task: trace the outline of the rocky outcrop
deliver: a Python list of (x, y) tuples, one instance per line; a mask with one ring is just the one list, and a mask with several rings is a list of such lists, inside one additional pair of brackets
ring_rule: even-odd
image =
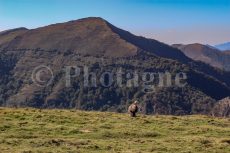
[(221, 100), (216, 103), (213, 109), (212, 115), (218, 117), (230, 117), (230, 97), (226, 97), (228, 98), (225, 98)]

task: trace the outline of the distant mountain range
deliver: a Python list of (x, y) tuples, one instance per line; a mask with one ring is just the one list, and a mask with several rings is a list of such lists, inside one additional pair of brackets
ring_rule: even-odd
[[(7, 106), (23, 107), (27, 106), (42, 108), (73, 108), (87, 110), (111, 111), (126, 112), (128, 104), (135, 99), (139, 100), (145, 114), (172, 114), (176, 115), (191, 114), (210, 114), (217, 101), (226, 97), (230, 96), (230, 73), (195, 60), (186, 56), (182, 51), (181, 46), (176, 46), (172, 47), (156, 40), (136, 36), (128, 32), (118, 28), (101, 18), (91, 17), (64, 23), (60, 23), (30, 30), (22, 28), (7, 31), (0, 33), (0, 106)], [(130, 87), (124, 86), (120, 87), (112, 83), (110, 87), (106, 87), (99, 85), (96, 87), (84, 87), (82, 81), (83, 77), (78, 77), (72, 80), (72, 87), (66, 87), (65, 82), (66, 76), (63, 70), (67, 66), (78, 66), (82, 67), (87, 66), (89, 70), (93, 71), (97, 77), (101, 75), (103, 71), (108, 71), (115, 72), (121, 69), (126, 72), (136, 71), (141, 74), (148, 72), (154, 73), (161, 72), (170, 72), (174, 78), (177, 72), (183, 72), (187, 74), (187, 84), (183, 89), (175, 86), (165, 87), (157, 87), (154, 92), (149, 93), (142, 90), (143, 86), (138, 86)], [(30, 78), (35, 68), (41, 65), (49, 66), (53, 73), (53, 82), (48, 86), (39, 86)], [(215, 65), (221, 68), (220, 62), (216, 61)], [(123, 82), (130, 80), (123, 75)], [(195, 45), (194, 49), (203, 48), (199, 45)], [(42, 72), (42, 77), (47, 78), (47, 74)]]
[(174, 47), (179, 49), (187, 56), (192, 59), (197, 61), (201, 61), (211, 65), (212, 66), (228, 71), (230, 71), (230, 56), (229, 51), (225, 51), (221, 52), (221, 51), (213, 47), (196, 43), (197, 44), (190, 44), (186, 45), (178, 44), (171, 45)]
[(230, 50), (230, 42), (226, 42), (228, 43), (219, 44), (214, 46), (216, 48), (222, 51)]

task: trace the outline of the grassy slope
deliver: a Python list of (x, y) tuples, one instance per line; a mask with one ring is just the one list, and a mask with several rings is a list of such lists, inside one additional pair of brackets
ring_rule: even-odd
[(0, 153), (9, 152), (13, 153), (16, 152), (78, 152), (125, 152), (129, 153), (144, 152), (181, 152), (185, 153), (194, 152), (211, 152), (225, 153), (230, 152), (230, 124), (229, 119), (222, 119), (203, 116), (185, 116), (181, 117), (171, 116), (146, 116), (140, 115), (136, 118), (131, 118), (126, 114), (122, 114), (98, 112), (88, 112), (69, 110), (47, 110), (25, 109), (18, 109), (0, 108)]

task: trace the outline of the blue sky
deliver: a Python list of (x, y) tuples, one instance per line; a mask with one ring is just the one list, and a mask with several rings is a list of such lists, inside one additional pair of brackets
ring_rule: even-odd
[(91, 16), (98, 16), (103, 18), (117, 26), (138, 35), (141, 35), (159, 40), (170, 44), (175, 43), (193, 43), (198, 42), (206, 44), (216, 44), (228, 41), (230, 41), (230, 0), (36, 0), (0, 0), (0, 31), (13, 28), (20, 27), (34, 28), (50, 24), (68, 21)]

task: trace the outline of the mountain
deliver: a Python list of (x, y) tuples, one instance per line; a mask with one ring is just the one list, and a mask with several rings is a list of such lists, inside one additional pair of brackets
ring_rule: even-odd
[(214, 47), (222, 51), (229, 50), (230, 50), (230, 42), (226, 42), (226, 43), (215, 45)]
[(211, 65), (212, 66), (222, 69), (227, 70), (225, 71), (230, 71), (230, 55), (229, 55), (214, 48), (209, 46), (196, 43), (197, 44), (190, 44), (186, 45), (178, 44), (173, 45), (173, 47), (175, 47), (179, 49), (187, 56), (193, 59), (193, 60), (200, 61), (204, 62)]
[(36, 29), (30, 30), (23, 34), (14, 38), (10, 43), (3, 44), (1, 48), (26, 49), (33, 49), (40, 48), (46, 50), (56, 50), (62, 52), (66, 52), (69, 50), (74, 50), (75, 53), (84, 54), (96, 55), (100, 56), (105, 55), (105, 56), (118, 57), (127, 56), (136, 54), (137, 50), (136, 46), (133, 45), (123, 40), (119, 39), (119, 36), (112, 33), (110, 29), (103, 20), (99, 19), (89, 18), (88, 19), (73, 21), (65, 23), (57, 24), (52, 25)]
[[(143, 111), (147, 114), (173, 114), (177, 115), (188, 114), (209, 114), (211, 111), (216, 101), (224, 98), (230, 95), (230, 73), (214, 68), (204, 63), (194, 61), (186, 56), (179, 50), (156, 40), (136, 36), (128, 32), (118, 28), (101, 18), (91, 17), (64, 23), (60, 23), (25, 31), (5, 41), (0, 44), (0, 106), (8, 106), (23, 107), (27, 106), (41, 108), (73, 108), (85, 110), (115, 111), (122, 112), (126, 112), (129, 102), (138, 98)], [(187, 85), (183, 88), (175, 86), (161, 86), (156, 84), (160, 80), (155, 74), (161, 72), (170, 72), (175, 79), (177, 73), (182, 72), (187, 74)], [(114, 76), (119, 73), (122, 69), (122, 77), (121, 86), (113, 82), (109, 87), (104, 86), (100, 83), (103, 72), (113, 72)], [(139, 86), (136, 86), (131, 79), (135, 72), (138, 73), (140, 78), (147, 72), (154, 73), (155, 80), (151, 82), (154, 86), (154, 90), (147, 92), (143, 89), (151, 85), (143, 79), (138, 80)], [(85, 86), (85, 66), (89, 70), (96, 79), (91, 82), (92, 86)], [(49, 73), (49, 68), (38, 73), (44, 81), (36, 80), (37, 74), (33, 77), (34, 72), (40, 65), (49, 67), (53, 73)], [(73, 66), (68, 72), (72, 75), (75, 71), (82, 75), (69, 78), (66, 75), (66, 66)], [(51, 82), (49, 82), (50, 75), (53, 75)], [(77, 65), (80, 69), (78, 72), (75, 68)], [(38, 83), (48, 83), (48, 85), (44, 84), (38, 85)], [(68, 79), (70, 86), (66, 86)], [(2, 39), (9, 37), (6, 34)], [(109, 79), (103, 78), (108, 83)]]
[[(52, 25), (36, 29), (30, 30), (25, 34), (15, 38), (12, 42), (2, 46), (2, 48), (23, 48), (30, 49), (41, 48), (47, 50), (57, 50), (62, 52), (66, 52), (68, 50), (73, 50), (77, 53), (82, 54), (86, 54), (104, 56), (118, 57), (129, 56), (137, 54), (137, 49), (142, 49), (146, 51), (154, 53), (154, 54), (162, 57), (169, 58), (185, 62), (189, 62), (191, 60), (185, 56), (180, 50), (174, 49), (167, 45), (152, 39), (148, 39), (141, 37), (137, 37), (126, 31), (120, 29), (112, 25), (106, 21), (100, 18), (88, 18), (86, 19), (82, 19), (65, 23), (57, 24)], [(88, 48), (85, 47), (88, 46)]]

